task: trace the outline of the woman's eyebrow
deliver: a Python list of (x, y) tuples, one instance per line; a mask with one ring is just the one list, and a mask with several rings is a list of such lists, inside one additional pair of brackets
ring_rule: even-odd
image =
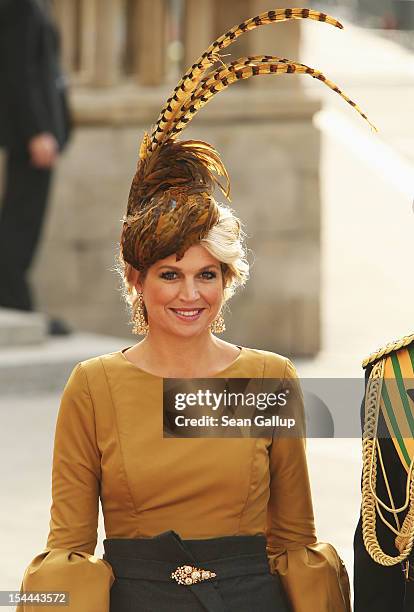
[[(157, 268), (159, 270), (163, 268), (167, 268), (172, 269), (179, 271), (181, 271), (181, 268), (171, 265), (162, 265)], [(204, 270), (208, 268), (214, 268), (218, 269), (218, 266), (215, 264), (211, 264), (200, 268), (200, 270), (198, 271)]]

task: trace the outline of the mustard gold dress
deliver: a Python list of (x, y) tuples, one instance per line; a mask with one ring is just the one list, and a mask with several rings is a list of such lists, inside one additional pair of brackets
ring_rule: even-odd
[[(134, 366), (124, 354), (127, 348), (83, 361), (75, 366), (64, 389), (56, 425), (53, 460), (50, 531), (45, 549), (35, 557), (25, 571), (21, 587), (25, 591), (70, 591), (70, 605), (64, 608), (73, 612), (109, 612), (109, 590), (115, 579), (109, 562), (94, 556), (97, 540), (98, 504), (101, 499), (107, 538), (148, 538), (170, 529), (178, 533), (183, 539), (212, 538), (223, 536), (265, 534), (270, 572), (279, 574), (294, 612), (350, 612), (349, 584), (343, 563), (332, 546), (316, 540), (304, 439), (284, 438), (163, 438), (163, 379)], [(241, 350), (235, 362), (214, 376), (229, 378), (277, 378), (289, 381), (299, 389), (300, 405), (298, 409), (303, 412), (302, 394), (294, 366), (288, 359), (272, 352), (239, 346)], [(36, 612), (47, 607), (24, 604), (15, 609), (20, 612)]]

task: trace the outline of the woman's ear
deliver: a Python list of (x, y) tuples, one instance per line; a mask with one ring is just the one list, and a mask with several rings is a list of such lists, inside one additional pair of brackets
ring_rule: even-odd
[(127, 279), (130, 284), (136, 287), (137, 291), (141, 291), (142, 289), (142, 285), (139, 279), (139, 271), (134, 268), (133, 266), (128, 263), (127, 262), (125, 269), (125, 274)]

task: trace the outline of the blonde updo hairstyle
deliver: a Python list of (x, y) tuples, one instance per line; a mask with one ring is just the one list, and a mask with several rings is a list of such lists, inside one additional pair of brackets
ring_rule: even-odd
[[(219, 215), (219, 222), (212, 227), (204, 238), (200, 240), (200, 244), (214, 257), (220, 262), (223, 275), (224, 291), (224, 305), (235, 294), (238, 289), (245, 285), (249, 277), (249, 264), (246, 258), (246, 248), (244, 243), (246, 235), (242, 228), (241, 222), (235, 215), (233, 210), (227, 205), (218, 203)], [(138, 300), (138, 295), (135, 285), (139, 273), (140, 281), (145, 281), (146, 271), (138, 273), (137, 270), (124, 261), (121, 249), (116, 259), (115, 271), (121, 276), (121, 293), (129, 311), (132, 320), (135, 316)], [(147, 324), (148, 320), (146, 309), (144, 304), (144, 314)]]

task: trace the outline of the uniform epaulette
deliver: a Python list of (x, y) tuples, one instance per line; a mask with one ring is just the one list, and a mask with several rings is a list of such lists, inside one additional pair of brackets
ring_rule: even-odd
[(370, 364), (390, 354), (395, 351), (407, 346), (413, 342), (414, 342), (414, 333), (403, 337), (400, 339), (390, 342), (383, 347), (374, 352), (365, 359), (362, 363), (362, 367), (365, 368)]

